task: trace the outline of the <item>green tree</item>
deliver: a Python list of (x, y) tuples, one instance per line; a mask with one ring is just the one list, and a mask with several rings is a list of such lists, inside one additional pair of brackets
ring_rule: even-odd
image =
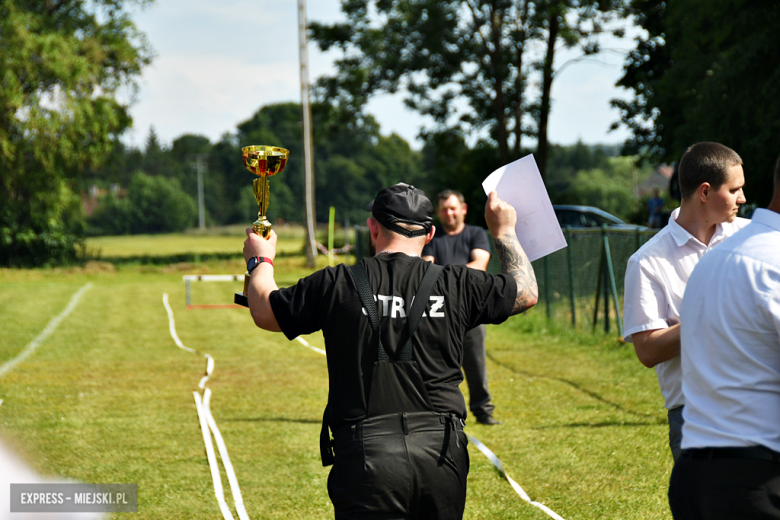
[(633, 91), (633, 100), (612, 102), (621, 112), (621, 120), (613, 126), (624, 125), (632, 131), (632, 137), (626, 143), (625, 152), (640, 153), (653, 162), (673, 162), (679, 159), (689, 145), (702, 141), (716, 141), (735, 149), (746, 163), (746, 195), (764, 205), (771, 195), (773, 165), (780, 150), (780, 102), (776, 94), (776, 86), (780, 80), (780, 55), (776, 50), (780, 44), (780, 4), (771, 0), (757, 0), (664, 2), (660, 0), (632, 0), (629, 11), (647, 32), (627, 58), (623, 77), (618, 84)]
[(130, 202), (131, 213), (130, 218), (133, 225), (133, 233), (179, 232), (196, 224), (197, 206), (193, 199), (184, 193), (178, 179), (147, 175), (139, 171), (133, 178), (128, 189), (128, 198)]
[(135, 28), (126, 9), (132, 1), (102, 0), (52, 0), (37, 2), (18, 0), (0, 0), (0, 172), (0, 265), (44, 265), (73, 259), (81, 227), (72, 187), (82, 171), (98, 164), (108, 157), (120, 134), (131, 122), (126, 105), (116, 99), (120, 87), (133, 87), (142, 67), (150, 61), (151, 55), (143, 37)]
[(144, 150), (144, 156), (142, 169), (147, 174), (156, 176), (160, 175), (168, 177), (181, 177), (181, 167), (173, 161), (168, 149), (161, 143), (153, 126), (151, 126), (147, 137)]
[[(603, 21), (613, 15), (617, 0), (406, 0), (392, 2), (378, 0), (342, 0), (342, 10), (347, 18), (347, 22), (330, 25), (310, 23), (312, 36), (324, 51), (337, 46), (345, 56), (337, 62), (338, 75), (320, 81), (317, 86), (330, 98), (339, 99), (343, 106), (359, 112), (371, 96), (379, 92), (407, 91), (406, 104), (411, 108), (432, 118), (436, 125), (430, 132), (441, 135), (451, 130), (467, 134), (475, 130), (486, 130), (503, 164), (521, 156), (523, 136), (536, 136), (539, 141), (537, 160), (543, 175), (547, 150), (547, 122), (551, 104), (551, 88), (555, 72), (552, 65), (557, 47), (581, 44), (586, 55), (599, 52), (595, 37), (604, 30)], [(526, 91), (534, 72), (540, 73), (542, 86), (539, 102), (529, 102)], [(547, 50), (540, 62), (529, 57), (529, 50), (541, 41)], [(453, 121), (457, 101), (467, 101), (469, 110)], [(536, 121), (529, 129), (528, 120)]]
[(81, 193), (87, 192), (90, 186), (95, 185), (105, 189), (110, 188), (111, 184), (116, 184), (123, 188), (127, 188), (134, 173), (143, 169), (144, 157), (143, 151), (137, 148), (128, 147), (121, 141), (117, 141), (109, 154), (100, 166), (87, 168), (74, 183), (74, 190)]
[(209, 168), (212, 146), (208, 138), (204, 136), (191, 134), (185, 134), (175, 139), (165, 155), (168, 172), (166, 176), (178, 179), (184, 191), (196, 201), (198, 197), (197, 188), (197, 162), (200, 157), (203, 170), (204, 195), (206, 223), (209, 225), (226, 222), (234, 208), (234, 201), (227, 199), (223, 178)]
[(196, 224), (197, 208), (195, 201), (183, 191), (178, 179), (147, 175), (140, 171), (134, 174), (128, 188), (128, 195), (123, 198), (111, 193), (103, 197), (98, 208), (89, 220), (91, 234), (126, 234), (178, 232)]
[(576, 173), (564, 195), (566, 203), (571, 204), (594, 206), (623, 219), (629, 218), (636, 209), (636, 204), (633, 198), (631, 181), (630, 177), (619, 175), (623, 172), (609, 166), (607, 169), (599, 169), (581, 170)]

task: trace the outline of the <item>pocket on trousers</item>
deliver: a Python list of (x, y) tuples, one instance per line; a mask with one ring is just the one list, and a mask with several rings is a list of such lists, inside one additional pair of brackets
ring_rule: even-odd
[(334, 448), (335, 461), (328, 478), (327, 487), (330, 498), (336, 510), (347, 509), (360, 502), (363, 495), (371, 491), (372, 483), (366, 477), (366, 471), (364, 459), (363, 444), (362, 440), (348, 440), (335, 443)]
[(402, 480), (403, 486), (407, 484), (408, 469), (406, 448), (404, 442), (404, 436), (400, 434), (374, 436), (363, 439), (364, 469), (364, 477), (366, 481), (386, 489), (393, 489), (397, 487), (398, 479)]

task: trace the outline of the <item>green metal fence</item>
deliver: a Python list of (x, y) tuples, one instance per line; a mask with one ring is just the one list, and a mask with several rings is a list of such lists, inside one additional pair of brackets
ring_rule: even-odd
[[(623, 306), (624, 280), (627, 261), (635, 251), (655, 234), (658, 230), (618, 230), (605, 227), (598, 229), (565, 229), (563, 233), (569, 246), (532, 263), (539, 288), (539, 308), (543, 309), (549, 319), (568, 324), (577, 330), (592, 331), (598, 329), (623, 336), (621, 315)], [(368, 256), (368, 229), (364, 227), (355, 227), (356, 255), (358, 259)], [(499, 260), (491, 237), (491, 258), (488, 268), (489, 273), (498, 273), (500, 269)]]

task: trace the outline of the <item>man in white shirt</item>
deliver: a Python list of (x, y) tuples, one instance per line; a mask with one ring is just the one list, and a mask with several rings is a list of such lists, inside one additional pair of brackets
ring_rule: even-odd
[(726, 241), (699, 263), (690, 278), (681, 307), (681, 350), (683, 391), (686, 399), (682, 456), (676, 463), (670, 480), (669, 499), (674, 519), (731, 520), (780, 519), (780, 160), (774, 172), (774, 196), (768, 208), (756, 210), (751, 224)]
[(679, 457), (682, 432), (684, 399), (681, 387), (679, 309), (689, 276), (703, 255), (750, 222), (736, 216), (740, 204), (746, 202), (743, 194), (744, 176), (741, 157), (731, 149), (718, 143), (703, 142), (691, 146), (682, 157), (679, 166), (679, 183), (682, 196), (681, 206), (672, 213), (667, 226), (660, 231), (629, 259), (625, 279), (624, 312), (625, 341), (632, 342), (639, 360), (648, 368), (655, 368), (668, 413), (669, 425), (669, 443), (674, 461)]

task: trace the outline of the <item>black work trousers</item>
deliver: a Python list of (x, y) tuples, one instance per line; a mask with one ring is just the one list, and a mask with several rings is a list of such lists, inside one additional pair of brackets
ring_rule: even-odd
[(372, 519), (377, 520), (459, 520), (463, 517), (469, 461), (466, 438), (459, 419), (454, 420), (429, 412), (385, 415), (368, 419), (357, 425), (340, 429), (334, 435), (335, 462), (328, 479), (328, 492), (334, 507), (336, 520)]
[(475, 417), (480, 418), (492, 415), (494, 408), (488, 386), (488, 379), (486, 363), (486, 348), (485, 344), (486, 332), (486, 325), (481, 325), (469, 330), (464, 337), (463, 344), (463, 360), (462, 367), (469, 390), (469, 409)]
[(725, 456), (722, 449), (684, 450), (674, 466), (670, 480), (669, 497), (670, 507), (675, 520), (759, 520), (780, 519), (780, 463), (753, 458)]

